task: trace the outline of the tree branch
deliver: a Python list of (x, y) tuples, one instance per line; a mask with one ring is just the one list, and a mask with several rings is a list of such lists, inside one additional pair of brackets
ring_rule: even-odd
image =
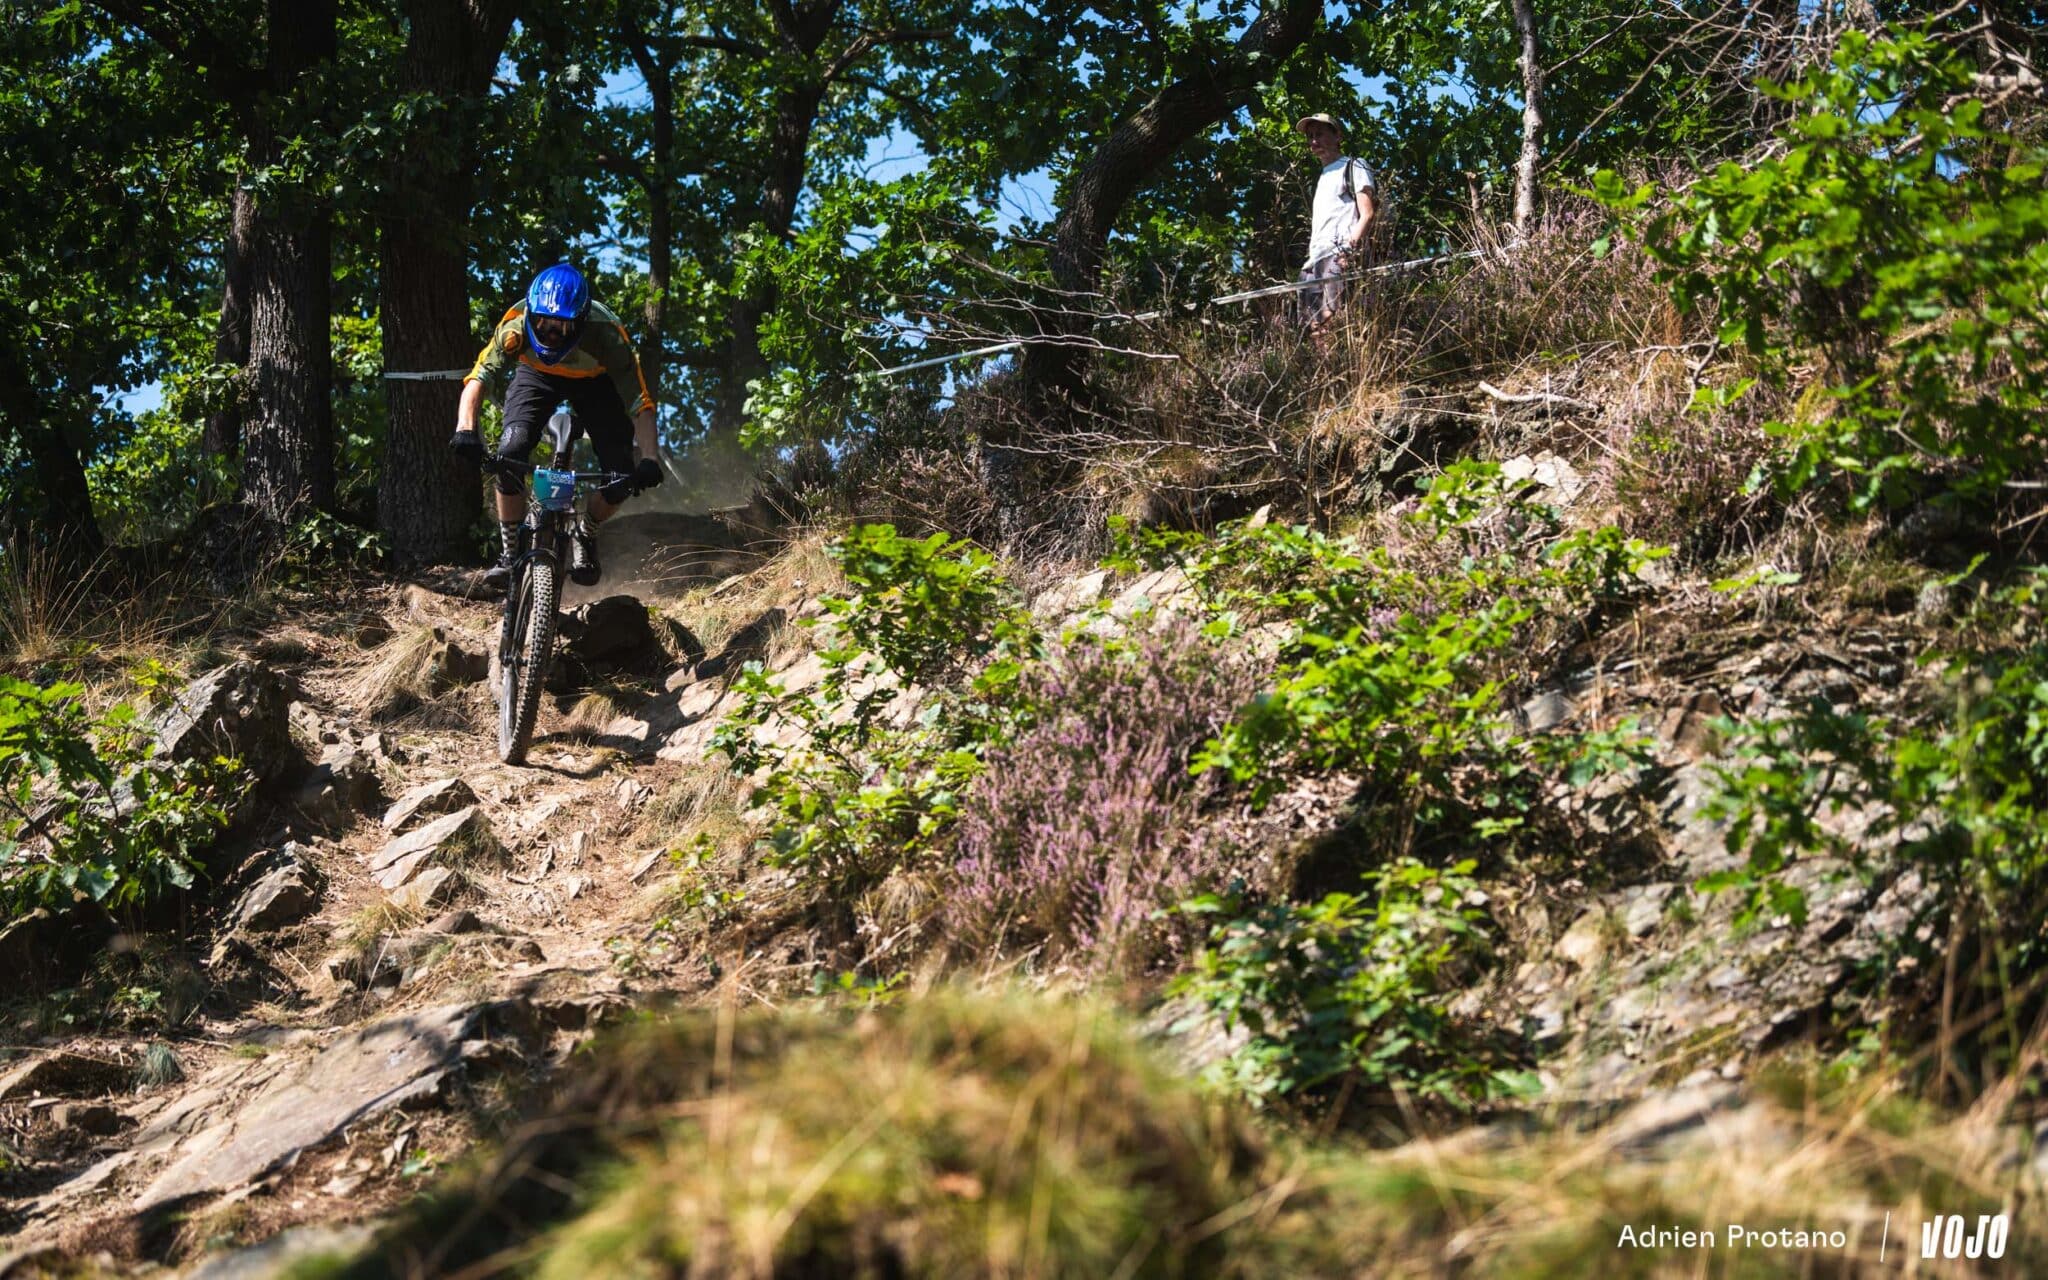
[(178, 13), (173, 7), (147, 4), (140, 0), (92, 0), (95, 5), (109, 17), (136, 30), (147, 39), (162, 46), (193, 70), (200, 71), (216, 94), (237, 107), (245, 106), (262, 86), (261, 68), (245, 60), (240, 44), (225, 39), (202, 20)]
[(687, 47), (710, 49), (729, 52), (749, 57), (766, 59), (771, 51), (764, 46), (724, 34), (705, 34), (701, 35), (686, 35), (674, 37), (675, 42)]

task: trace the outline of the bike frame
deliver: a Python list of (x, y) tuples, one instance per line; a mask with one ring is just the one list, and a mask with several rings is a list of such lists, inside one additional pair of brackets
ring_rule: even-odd
[[(534, 729), (542, 687), (553, 659), (555, 621), (565, 557), (563, 542), (584, 518), (579, 505), (594, 488), (632, 478), (607, 471), (589, 472), (561, 471), (511, 459), (494, 459), (495, 469), (517, 468), (532, 472), (522, 536), (525, 545), (514, 561), (508, 581), (497, 651), (498, 669), (495, 676), (500, 706), (500, 756), (508, 763), (522, 763)], [(573, 421), (562, 415), (549, 423), (557, 458), (568, 458), (576, 433)]]

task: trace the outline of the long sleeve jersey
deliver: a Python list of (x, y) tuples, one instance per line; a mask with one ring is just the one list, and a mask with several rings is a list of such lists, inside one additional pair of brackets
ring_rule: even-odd
[(546, 364), (528, 348), (524, 324), (525, 304), (516, 304), (504, 314), (464, 381), (481, 381), (488, 395), (501, 400), (515, 367), (522, 364), (544, 374), (572, 378), (610, 377), (630, 415), (652, 410), (655, 406), (632, 343), (620, 319), (602, 304), (591, 301), (578, 344), (557, 364)]

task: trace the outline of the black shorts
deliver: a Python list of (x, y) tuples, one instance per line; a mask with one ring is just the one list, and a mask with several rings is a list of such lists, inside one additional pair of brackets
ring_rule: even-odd
[[(566, 401), (604, 470), (630, 476), (634, 469), (632, 421), (608, 377), (572, 378), (542, 373), (523, 364), (514, 371), (504, 397), (502, 415), (503, 429), (497, 453), (504, 457), (525, 461), (557, 406)], [(516, 494), (524, 492), (526, 476), (499, 472), (495, 480), (499, 493)], [(606, 499), (616, 502), (624, 498), (625, 481), (606, 488)]]

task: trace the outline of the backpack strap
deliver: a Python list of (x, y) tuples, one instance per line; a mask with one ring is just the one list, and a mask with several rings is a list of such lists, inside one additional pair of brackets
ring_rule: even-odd
[(1345, 160), (1343, 194), (1346, 201), (1355, 205), (1356, 201), (1356, 190), (1352, 171), (1353, 159), (1347, 156)]

